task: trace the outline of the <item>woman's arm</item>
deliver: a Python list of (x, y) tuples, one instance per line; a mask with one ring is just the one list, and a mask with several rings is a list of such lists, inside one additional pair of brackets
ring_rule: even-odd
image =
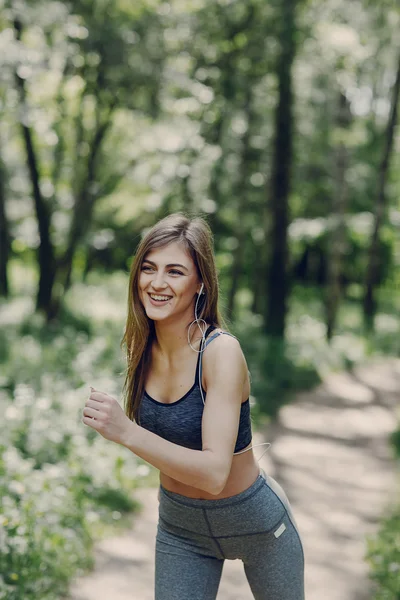
[(129, 419), (116, 399), (103, 392), (91, 388), (91, 393), (83, 411), (83, 423), (98, 431), (106, 439), (121, 444), (169, 476), (187, 485), (193, 486), (212, 494), (217, 494), (216, 488), (219, 481), (217, 463), (212, 452), (205, 450), (194, 450), (172, 443), (140, 426)]
[(135, 454), (169, 476), (187, 485), (192, 486), (215, 495), (219, 493), (219, 480), (213, 453), (207, 450), (194, 450), (172, 443), (140, 426), (136, 422), (131, 422), (131, 426), (121, 443)]

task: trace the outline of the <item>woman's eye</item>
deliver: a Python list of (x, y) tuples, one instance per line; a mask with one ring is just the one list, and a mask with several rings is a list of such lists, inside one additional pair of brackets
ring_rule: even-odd
[[(152, 267), (148, 265), (144, 265), (141, 267), (141, 271), (148, 272), (150, 272), (149, 273), (154, 271), (153, 267)], [(184, 274), (180, 271), (175, 269), (171, 269), (169, 272), (169, 274), (176, 275), (182, 275)]]

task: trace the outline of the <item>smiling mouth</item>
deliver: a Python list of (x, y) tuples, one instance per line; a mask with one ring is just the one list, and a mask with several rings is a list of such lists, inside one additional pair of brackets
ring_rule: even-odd
[(172, 297), (171, 296), (167, 296), (155, 294), (151, 294), (149, 293), (150, 298), (154, 301), (159, 302), (165, 302), (169, 301)]

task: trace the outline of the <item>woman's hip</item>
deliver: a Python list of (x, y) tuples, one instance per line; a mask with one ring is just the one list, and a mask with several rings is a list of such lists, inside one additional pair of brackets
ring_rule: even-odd
[(234, 496), (215, 500), (195, 499), (176, 494), (160, 486), (160, 493), (158, 539), (181, 546), (182, 550), (195, 549), (205, 555), (222, 558), (249, 560), (256, 554), (271, 551), (275, 548), (278, 540), (284, 552), (285, 545), (298, 548), (300, 539), (293, 516), (291, 507), (284, 491), (274, 479), (268, 476), (262, 471), (255, 482), (249, 488)]
[(189, 498), (170, 491), (160, 485), (159, 521), (162, 526), (177, 527), (188, 532), (214, 537), (233, 535), (250, 534), (272, 530), (277, 522), (281, 520), (286, 511), (292, 512), (286, 494), (276, 481), (269, 477), (262, 471), (255, 481), (250, 487), (236, 495), (216, 500)]

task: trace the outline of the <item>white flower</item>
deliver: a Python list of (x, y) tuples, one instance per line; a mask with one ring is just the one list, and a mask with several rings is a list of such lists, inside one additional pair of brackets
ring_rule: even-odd
[(49, 398), (45, 397), (40, 397), (42, 398), (38, 398), (36, 402), (36, 408), (44, 411), (50, 409), (51, 405), (51, 402)]
[(5, 412), (5, 418), (9, 420), (16, 420), (22, 417), (22, 412), (17, 406), (13, 404), (8, 406)]
[(87, 521), (91, 523), (96, 522), (98, 521), (100, 517), (99, 514), (94, 511), (89, 511), (86, 513), (86, 517)]
[(25, 492), (25, 488), (23, 484), (21, 482), (14, 480), (12, 480), (8, 485), (10, 491), (21, 495)]

